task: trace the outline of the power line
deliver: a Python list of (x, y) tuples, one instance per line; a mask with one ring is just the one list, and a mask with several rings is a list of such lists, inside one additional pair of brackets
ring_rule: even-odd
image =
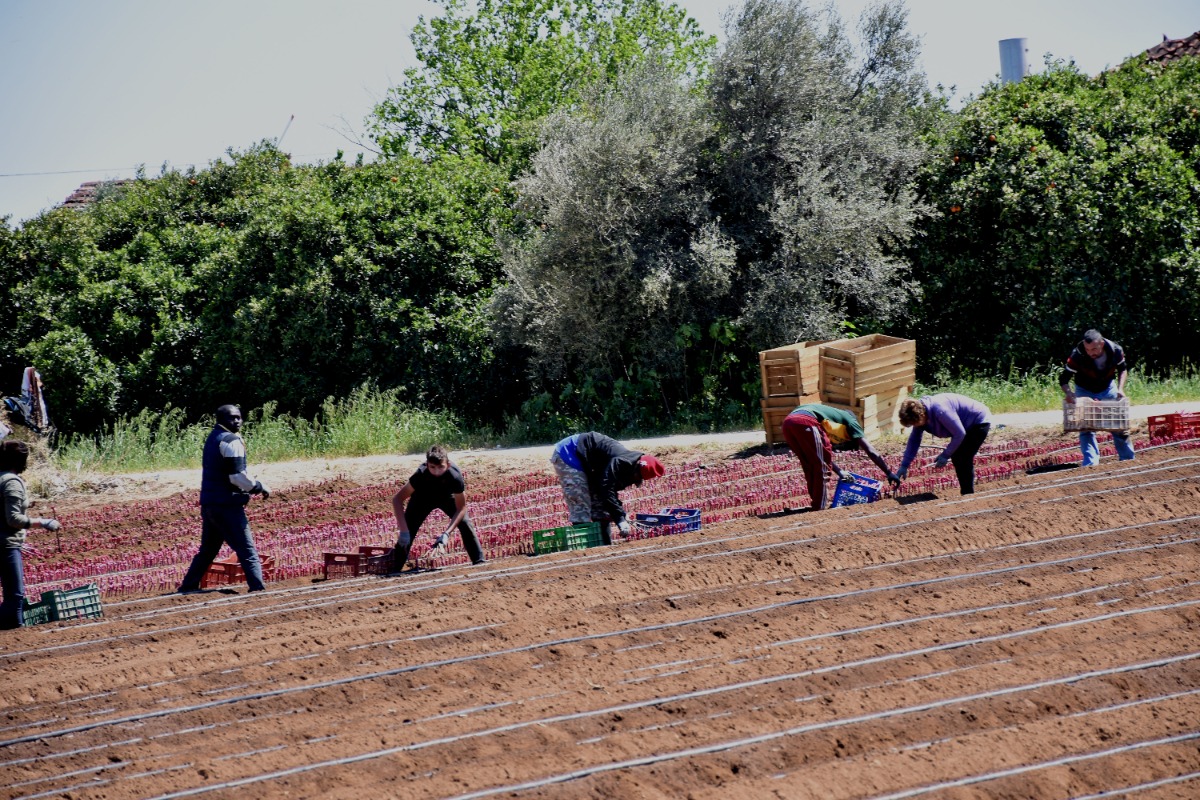
[[(134, 171), (146, 165), (136, 165), (136, 166), (113, 168), (100, 168), (73, 170), (17, 173), (0, 173), (0, 178), (23, 177), (32, 177), (77, 174), (84, 174), (110, 172)], [(328, 153), (310, 153), (291, 156), (295, 158), (328, 157)], [(170, 165), (174, 169), (190, 167), (196, 167), (194, 163)], [(286, 135), (287, 128), (283, 131)]]

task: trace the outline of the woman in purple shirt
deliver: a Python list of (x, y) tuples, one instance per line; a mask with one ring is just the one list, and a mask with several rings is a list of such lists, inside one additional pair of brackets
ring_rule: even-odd
[(947, 461), (953, 463), (963, 496), (974, 493), (974, 459), (990, 430), (990, 411), (985, 405), (963, 395), (943, 393), (903, 401), (899, 411), (899, 421), (904, 426), (913, 427), (897, 475), (902, 481), (916, 455), (925, 432), (950, 441), (936, 459), (936, 467), (944, 467)]

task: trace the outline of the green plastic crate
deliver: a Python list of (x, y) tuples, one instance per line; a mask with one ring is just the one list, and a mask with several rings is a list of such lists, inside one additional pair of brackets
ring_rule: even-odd
[(567, 528), (559, 528), (536, 530), (532, 533), (534, 555), (539, 555), (561, 551), (566, 549), (565, 533)]
[(577, 524), (565, 529), (565, 541), (567, 549), (584, 549), (603, 545), (599, 523), (589, 523), (587, 524)]
[(60, 591), (50, 591), (42, 593), (42, 602), (38, 605), (47, 604), (50, 608), (51, 621), (92, 618), (98, 618), (103, 616), (99, 592), (96, 583)]
[(47, 602), (42, 602), (31, 604), (26, 602), (23, 611), (23, 621), (24, 625), (29, 626), (47, 623), (51, 621), (51, 603)]
[(586, 523), (534, 531), (532, 535), (533, 541), (534, 555), (538, 555), (575, 549), (583, 549), (603, 545), (599, 523)]

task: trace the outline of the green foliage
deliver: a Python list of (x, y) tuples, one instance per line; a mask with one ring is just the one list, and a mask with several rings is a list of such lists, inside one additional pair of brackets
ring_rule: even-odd
[[(363, 384), (343, 400), (326, 399), (320, 412), (310, 419), (278, 413), (273, 402), (247, 413), (243, 432), (252, 464), (257, 463), (323, 457), (359, 456), (386, 453), (419, 453), (436, 443), (455, 445), (465, 438), (456, 416), (404, 405), (394, 391), (378, 391)], [(202, 447), (215, 422), (210, 417), (190, 424), (183, 410), (168, 408), (161, 412), (145, 409), (130, 417), (122, 417), (94, 436), (70, 436), (54, 454), (55, 465), (64, 470), (111, 473), (199, 467)]]
[(1095, 327), (1124, 345), (1133, 364), (1167, 367), (1195, 354), (1200, 335), (1200, 59), (1184, 58), (1161, 67), (1132, 60), (1116, 70), (1090, 79), (1071, 65), (1051, 63), (1046, 72), (1006, 86), (992, 86), (958, 115), (951, 126), (930, 134), (936, 156), (922, 175), (923, 194), (937, 210), (912, 252), (924, 290), (924, 304), (911, 332), (935, 361), (932, 368), (974, 372), (1061, 362), (1085, 329)]
[(756, 373), (756, 350), (803, 338), (833, 338), (844, 319), (871, 328), (901, 313), (911, 294), (898, 253), (922, 211), (908, 187), (923, 154), (916, 137), (925, 98), (914, 65), (915, 41), (904, 32), (904, 15), (894, 4), (874, 8), (865, 16), (866, 46), (857, 53), (835, 17), (824, 19), (793, 0), (751, 0), (737, 19), (705, 93), (664, 65), (650, 62), (624, 73), (616, 83), (586, 96), (579, 109), (563, 108), (547, 118), (528, 173), (516, 182), (524, 222), (520, 235), (505, 242), (504, 261), (510, 281), (496, 293), (494, 326), (500, 342), (527, 364), (531, 385), (556, 398), (566, 415), (604, 421), (612, 430), (655, 430), (683, 424), (717, 428), (747, 415), (747, 376)]
[[(918, 383), (914, 392), (916, 396), (941, 392), (951, 392), (969, 396), (987, 405), (993, 413), (1004, 413), (1059, 409), (1063, 398), (1059, 383), (1060, 369), (1039, 367), (1022, 372), (1013, 371), (1002, 377), (987, 375), (968, 377), (954, 377), (947, 373), (942, 373), (934, 377), (930, 384)], [(1190, 362), (1159, 375), (1131, 372), (1126, 385), (1126, 393), (1132, 404), (1140, 405), (1195, 401), (1200, 395), (1200, 374)]]
[(478, 157), (515, 175), (526, 164), (537, 122), (557, 108), (572, 107), (590, 86), (614, 81), (620, 72), (643, 61), (648, 53), (669, 63), (676, 73), (700, 73), (716, 38), (704, 35), (680, 7), (657, 0), (478, 0), (437, 0), (445, 9), (444, 15), (417, 23), (411, 38), (421, 67), (408, 69), (401, 84), (392, 88), (368, 120), (371, 134), (383, 153), (389, 156), (413, 154), (428, 158), (445, 154)]
[(63, 431), (90, 432), (141, 409), (188, 408), (199, 412), (230, 401), (252, 407), (274, 402), (289, 413), (313, 414), (326, 397), (345, 397), (367, 378), (400, 392), (407, 402), (448, 406), (470, 396), (480, 416), (499, 418), (509, 382), (494, 364), (484, 313), (501, 269), (489, 227), (508, 216), (499, 192), (504, 176), (477, 158), (443, 158), (431, 164), (405, 157), (376, 165), (351, 167), (338, 161), (311, 167), (292, 167), (286, 155), (265, 144), (199, 171), (169, 172), (153, 180), (142, 180), (82, 211), (60, 209), (47, 213), (0, 240), (11, 282), (5, 370), (15, 379), (26, 362), (37, 366), (45, 379), (51, 413)]

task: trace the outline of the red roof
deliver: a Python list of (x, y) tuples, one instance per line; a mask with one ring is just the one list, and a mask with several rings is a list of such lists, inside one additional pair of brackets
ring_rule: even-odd
[(1159, 44), (1145, 51), (1145, 57), (1148, 61), (1162, 64), (1186, 56), (1200, 56), (1200, 31), (1187, 37), (1171, 40), (1166, 38)]
[(120, 186), (134, 182), (128, 179), (121, 179), (117, 180), (95, 181), (84, 182), (62, 203), (62, 207), (79, 209), (95, 202), (101, 190), (110, 186)]

